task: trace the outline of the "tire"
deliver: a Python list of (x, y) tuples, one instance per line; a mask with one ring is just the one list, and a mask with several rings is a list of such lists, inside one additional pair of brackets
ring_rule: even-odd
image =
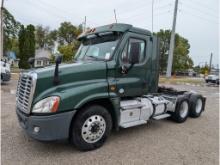
[(189, 116), (193, 118), (196, 118), (200, 116), (204, 108), (204, 106), (203, 99), (201, 95), (198, 95), (192, 94), (190, 98), (190, 109)]
[(188, 116), (189, 112), (189, 103), (188, 99), (184, 98), (179, 98), (177, 101), (176, 105), (175, 112), (174, 111), (171, 115), (171, 117), (174, 121), (178, 123), (182, 123), (185, 122)]
[(112, 119), (110, 114), (107, 110), (107, 109), (101, 106), (97, 105), (91, 105), (93, 106), (88, 106), (83, 109), (80, 110), (80, 111), (74, 119), (75, 119), (72, 124), (71, 139), (70, 139), (73, 144), (80, 150), (85, 151), (93, 150), (98, 148), (102, 146), (111, 132), (112, 126)]

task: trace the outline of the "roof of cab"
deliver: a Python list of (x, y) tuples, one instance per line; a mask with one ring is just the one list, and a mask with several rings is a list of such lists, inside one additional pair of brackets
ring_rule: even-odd
[(118, 23), (114, 23), (112, 24), (101, 26), (87, 30), (88, 31), (84, 32), (78, 36), (78, 39), (81, 40), (86, 37), (86, 36), (100, 33), (111, 32), (120, 32), (124, 33), (124, 32), (128, 31), (141, 34), (147, 35), (151, 35), (151, 32), (147, 30), (141, 28), (133, 27), (133, 26), (129, 24)]

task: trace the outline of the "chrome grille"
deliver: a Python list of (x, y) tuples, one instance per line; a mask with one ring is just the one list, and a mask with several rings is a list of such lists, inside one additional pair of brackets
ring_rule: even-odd
[(30, 113), (30, 110), (32, 101), (35, 88), (37, 76), (36, 73), (21, 73), (19, 79), (17, 89), (16, 98), (17, 108), (25, 113)]

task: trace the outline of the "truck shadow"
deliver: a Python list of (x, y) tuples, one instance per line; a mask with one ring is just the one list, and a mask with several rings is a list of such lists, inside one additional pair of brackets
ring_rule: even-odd
[[(131, 140), (141, 136), (143, 136), (143, 134), (147, 134), (149, 133), (153, 135), (154, 133), (158, 131), (158, 129), (166, 129), (160, 127), (165, 127), (170, 123), (174, 123), (168, 119), (168, 120), (155, 121), (151, 120), (146, 124), (134, 127), (123, 129), (121, 129), (118, 131), (113, 130), (109, 138), (104, 145), (100, 148), (96, 150), (89, 152), (99, 152), (99, 150), (105, 150), (110, 145), (115, 145), (121, 142), (129, 137)], [(59, 141), (45, 142), (39, 141), (32, 139), (29, 137), (27, 137), (30, 145), (30, 142), (32, 147), (32, 151), (34, 147), (35, 152), (38, 152), (39, 154), (47, 152), (48, 153), (52, 152), (54, 154), (58, 154), (62, 152), (68, 153), (70, 154), (75, 153), (86, 153), (81, 151), (80, 151), (73, 145), (67, 140), (63, 141)]]

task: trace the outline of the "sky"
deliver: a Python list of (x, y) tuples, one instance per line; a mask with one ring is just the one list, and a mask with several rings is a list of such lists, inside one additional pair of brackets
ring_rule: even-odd
[[(18, 21), (25, 25), (30, 24), (48, 26), (52, 29), (58, 28), (61, 22), (68, 21), (75, 25), (82, 24), (86, 15), (87, 21), (86, 25), (89, 27), (94, 27), (112, 23), (115, 23), (114, 10), (115, 9), (118, 22), (131, 24), (138, 27), (147, 29), (151, 31), (157, 32), (161, 29), (171, 29), (172, 27), (173, 13), (175, 0), (111, 0), (107, 1), (103, 0), (5, 0), (4, 5)], [(220, 39), (219, 30), (220, 15), (219, 10), (219, 4), (218, 0), (179, 0), (177, 19), (176, 32), (188, 40), (191, 46), (190, 49), (190, 56), (193, 60), (195, 65), (203, 65), (207, 62), (209, 65), (210, 54), (213, 53), (213, 63), (215, 67), (219, 62), (219, 37)], [(152, 26), (152, 5), (153, 7), (153, 29)]]

